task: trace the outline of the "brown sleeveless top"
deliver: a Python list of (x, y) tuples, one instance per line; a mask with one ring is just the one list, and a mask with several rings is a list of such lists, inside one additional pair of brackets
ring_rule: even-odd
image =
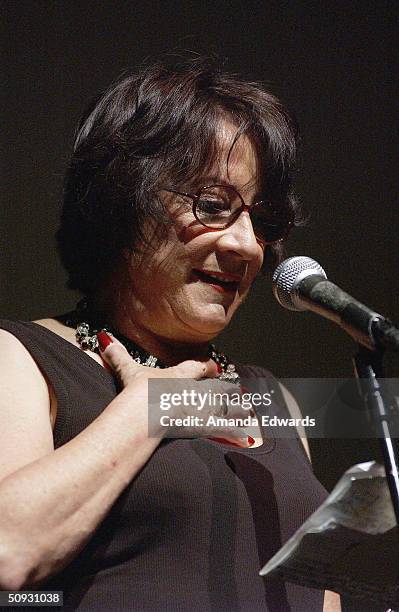
[[(138, 475), (119, 497), (84, 549), (65, 569), (39, 588), (64, 590), (64, 609), (73, 610), (155, 612), (290, 612), (322, 612), (324, 592), (272, 579), (259, 578), (258, 571), (320, 504), (327, 494), (316, 479), (298, 439), (273, 439), (269, 437), (262, 446), (252, 449), (240, 449), (205, 439), (184, 439), (164, 440)], [(114, 377), (85, 353), (52, 332), (35, 323), (3, 321), (0, 327), (12, 333), (23, 343), (53, 386), (59, 403), (53, 438), (56, 448), (68, 442), (92, 422), (117, 394)], [(276, 392), (272, 408), (267, 408), (269, 414), (288, 414), (283, 399), (270, 373), (260, 368), (240, 366), (239, 371), (250, 391), (267, 392), (271, 384)]]

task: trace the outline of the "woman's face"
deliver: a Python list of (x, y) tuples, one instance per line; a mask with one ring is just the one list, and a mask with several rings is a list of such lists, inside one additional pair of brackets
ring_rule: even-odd
[[(223, 230), (215, 230), (204, 227), (195, 220), (190, 199), (166, 192), (160, 192), (173, 223), (168, 227), (166, 238), (141, 254), (128, 254), (129, 291), (123, 297), (129, 319), (134, 326), (162, 338), (182, 342), (201, 342), (208, 341), (223, 330), (245, 298), (262, 265), (264, 245), (256, 239), (248, 212), (243, 211), (233, 225)], [(242, 134), (229, 157), (228, 174), (226, 166), (227, 156), (236, 132), (236, 126), (224, 123), (220, 135), (221, 162), (215, 176), (202, 178), (199, 187), (220, 182), (231, 184), (240, 192), (247, 205), (259, 199), (258, 161), (255, 148), (249, 138)], [(208, 275), (215, 275), (219, 279), (212, 279)], [(222, 284), (222, 280), (230, 282)]]

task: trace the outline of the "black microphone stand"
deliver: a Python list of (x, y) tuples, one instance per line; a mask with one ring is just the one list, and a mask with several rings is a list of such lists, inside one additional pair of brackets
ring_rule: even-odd
[(391, 435), (391, 419), (390, 410), (378, 379), (384, 377), (382, 364), (384, 349), (379, 347), (374, 350), (370, 350), (359, 344), (359, 349), (353, 360), (355, 374), (360, 384), (361, 393), (365, 407), (374, 425), (376, 434), (378, 436), (383, 456), (385, 469), (396, 520), (399, 526), (399, 463), (398, 452)]

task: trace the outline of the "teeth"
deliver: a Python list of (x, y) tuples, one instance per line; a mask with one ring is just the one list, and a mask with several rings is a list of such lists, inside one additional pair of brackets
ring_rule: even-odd
[(219, 283), (226, 283), (231, 285), (233, 284), (238, 285), (240, 281), (235, 279), (233, 279), (229, 276), (218, 275), (210, 273), (200, 270), (196, 270), (196, 271), (199, 276), (199, 277), (208, 282), (213, 280)]

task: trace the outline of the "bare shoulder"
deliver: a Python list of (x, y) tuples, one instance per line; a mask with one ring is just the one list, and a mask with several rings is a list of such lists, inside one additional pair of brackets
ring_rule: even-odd
[(53, 442), (50, 415), (50, 398), (47, 384), (45, 378), (30, 353), (16, 337), (7, 331), (0, 329), (0, 426), (2, 434), (2, 442), (0, 452), (0, 479), (24, 465), (33, 461), (53, 450)]
[(35, 361), (29, 352), (18, 338), (11, 333), (3, 329), (0, 329), (0, 375), (4, 380), (5, 376), (4, 373), (13, 374), (20, 378), (26, 373), (31, 375), (34, 374), (34, 378), (40, 381), (43, 377)]

